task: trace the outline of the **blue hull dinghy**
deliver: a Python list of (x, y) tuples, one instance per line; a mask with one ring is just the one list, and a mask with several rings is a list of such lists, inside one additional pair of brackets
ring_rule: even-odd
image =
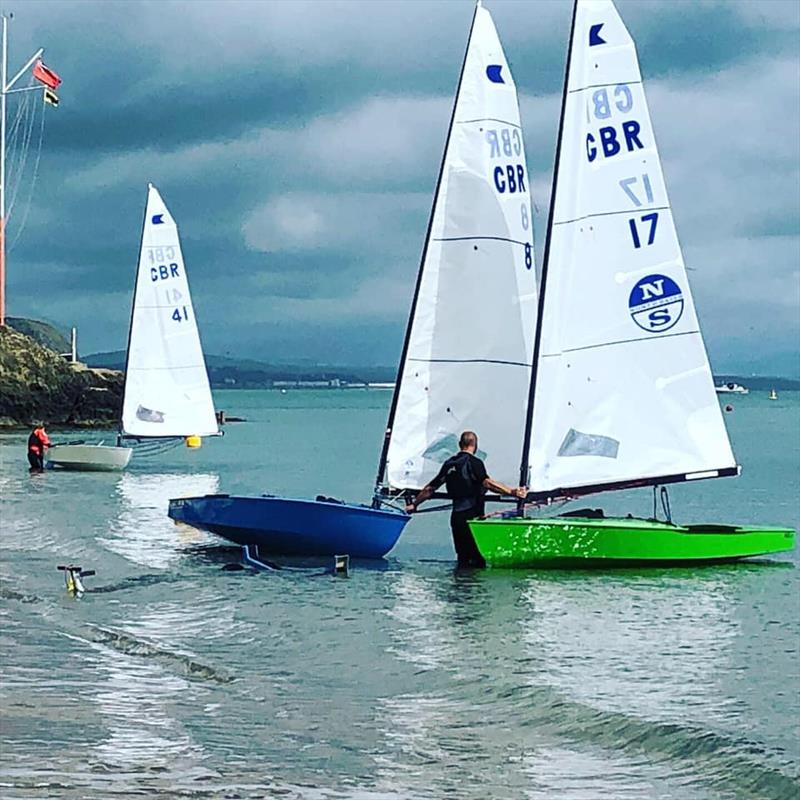
[[(537, 307), (537, 289), (530, 196), (525, 186), (526, 164), (516, 90), (489, 12), (477, 3), (460, 76), (417, 277), (372, 493), (374, 507), (292, 499), (213, 496), (171, 501), (169, 516), (242, 544), (259, 544), (262, 555), (313, 556), (348, 554), (353, 558), (382, 558), (393, 546), (410, 518), (402, 511), (378, 506), (405, 503), (437, 475), (446, 459), (458, 450), (459, 435), (466, 430), (477, 431), (487, 448), (483, 455), (489, 474), (512, 486), (520, 473), (521, 442), (528, 440), (527, 421), (518, 410), (528, 402)], [(510, 137), (515, 163), (500, 183), (496, 164), (498, 132)], [(464, 327), (464, 310), (480, 301), (482, 325)], [(485, 129), (486, 120), (501, 120), (502, 129)]]
[(250, 497), (216, 494), (197, 497), (170, 500), (168, 515), (172, 519), (218, 535), (240, 545), (257, 545), (261, 552), (273, 555), (304, 556), (329, 556), (347, 554), (353, 558), (379, 559), (393, 548), (410, 517), (402, 511), (377, 509), (325, 499), (310, 500), (274, 497)]

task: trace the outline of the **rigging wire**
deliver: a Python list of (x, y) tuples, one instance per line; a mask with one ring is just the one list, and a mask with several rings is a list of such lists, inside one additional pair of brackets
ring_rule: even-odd
[(143, 440), (139, 439), (123, 439), (123, 446), (127, 446), (133, 448), (133, 454), (138, 458), (147, 458), (167, 452), (181, 445), (184, 440), (181, 436), (172, 438)]
[(25, 133), (28, 123), (29, 99), (27, 95), (19, 102), (13, 128), (13, 134), (9, 134), (11, 144), (7, 144), (6, 157), (7, 170), (6, 177), (6, 187), (10, 196), (12, 188), (18, 181), (24, 148)]
[[(22, 216), (17, 228), (14, 238), (9, 246), (9, 251), (13, 250), (26, 226), (29, 215), (32, 205), (34, 191), (38, 176), (42, 149), (46, 111), (42, 102), (41, 115), (41, 119), (39, 127), (39, 134), (29, 192)], [(34, 113), (30, 116), (35, 119), (35, 109), (36, 103), (34, 103)]]
[(26, 106), (25, 100), (28, 100), (27, 96), (17, 104), (17, 110), (14, 118), (8, 130), (7, 135), (6, 159), (9, 172), (14, 159), (17, 143), (17, 134)]
[(19, 159), (19, 165), (16, 172), (14, 185), (10, 193), (10, 200), (7, 210), (7, 219), (11, 218), (16, 201), (17, 196), (20, 189), (26, 166), (35, 117), (35, 104), (30, 103), (30, 98), (26, 98), (25, 101), (29, 110), (33, 105), (31, 112), (26, 110), (27, 118), (24, 123), (24, 129), (22, 143), (22, 149)]

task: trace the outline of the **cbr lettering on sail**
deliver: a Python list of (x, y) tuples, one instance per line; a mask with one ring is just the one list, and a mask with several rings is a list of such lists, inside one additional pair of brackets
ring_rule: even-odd
[[(568, 56), (549, 222), (540, 287), (540, 302), (519, 482), (530, 487), (529, 500), (542, 503), (606, 491), (738, 475), (738, 469), (719, 407), (662, 172), (634, 43), (611, 0), (576, 0)], [(789, 530), (715, 525), (674, 526), (667, 500), (662, 497), (666, 521), (603, 518), (599, 512), (567, 517), (473, 521), (469, 523), (481, 553), (490, 565), (517, 566), (725, 560), (791, 549), (795, 535)]]
[(456, 451), (459, 433), (467, 428), (479, 431), (489, 473), (510, 484), (516, 481), (524, 422), (518, 411), (526, 402), (530, 378), (537, 300), (529, 178), (516, 87), (490, 13), (478, 3), (470, 33), (424, 249), (377, 480), (378, 491), (384, 495), (421, 489), (438, 471), (444, 460)]
[(156, 188), (149, 185), (131, 324), (127, 360), (125, 394), (123, 406), (123, 433), (131, 437), (180, 437), (217, 435), (218, 428), (176, 223)]
[(130, 321), (122, 416), (117, 446), (82, 443), (52, 447), (47, 460), (54, 466), (77, 470), (118, 470), (126, 467), (135, 448), (142, 455), (169, 448), (185, 439), (188, 446), (198, 447), (202, 437), (219, 434), (205, 363), (194, 313), (176, 224), (156, 188), (149, 185)]

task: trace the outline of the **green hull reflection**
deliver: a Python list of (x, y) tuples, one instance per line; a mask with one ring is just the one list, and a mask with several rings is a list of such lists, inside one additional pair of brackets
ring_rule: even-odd
[(723, 562), (778, 553), (794, 549), (795, 533), (792, 529), (745, 526), (741, 527), (714, 524), (678, 526), (656, 521), (626, 518), (597, 518), (564, 517), (545, 519), (525, 519), (521, 518), (473, 520), (469, 524), (479, 550), (489, 566), (513, 568), (538, 567), (564, 567), (653, 566)]

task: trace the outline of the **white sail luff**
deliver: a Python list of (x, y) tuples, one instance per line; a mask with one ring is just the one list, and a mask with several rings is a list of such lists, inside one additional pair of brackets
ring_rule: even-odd
[(217, 434), (218, 428), (176, 224), (155, 187), (149, 185), (131, 321), (122, 420), (122, 433), (137, 437), (177, 437), (194, 435), (205, 436)]
[(531, 489), (539, 494), (577, 487), (650, 480), (669, 475), (732, 468), (735, 462), (720, 411), (675, 229), (633, 42), (611, 0), (577, 0), (553, 208), (529, 451)]
[(442, 462), (457, 449), (458, 436), (465, 428), (477, 431), (490, 475), (510, 483), (517, 482), (524, 426), (520, 411), (525, 405), (528, 390), (537, 299), (529, 182), (516, 89), (489, 12), (478, 4), (468, 45), (434, 209), (400, 382), (387, 455), (386, 481), (393, 489), (419, 489), (436, 474)]

